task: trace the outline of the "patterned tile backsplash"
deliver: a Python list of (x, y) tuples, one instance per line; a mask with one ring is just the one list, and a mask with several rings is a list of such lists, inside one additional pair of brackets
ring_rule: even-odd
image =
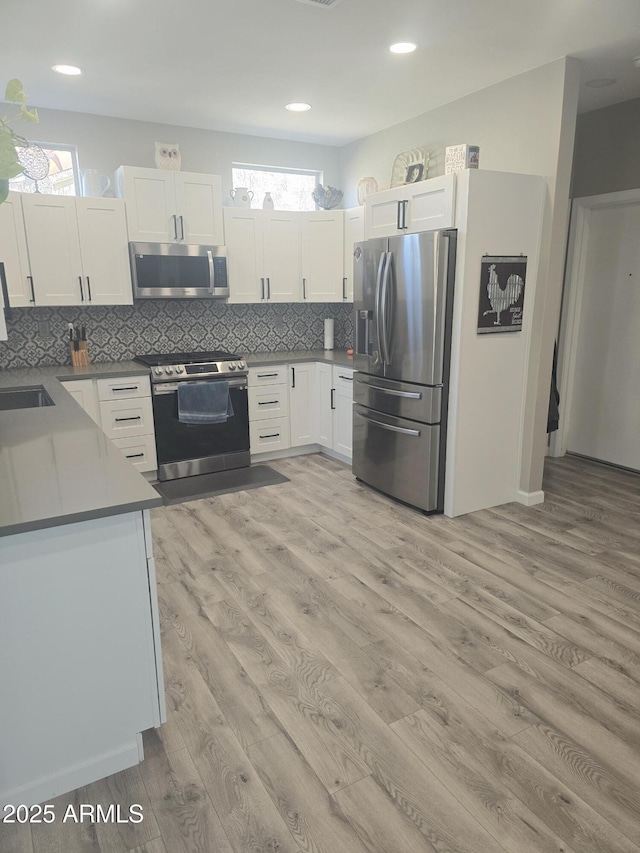
[[(335, 319), (335, 349), (345, 349), (353, 345), (353, 305), (333, 304), (231, 304), (215, 301), (165, 300), (137, 301), (133, 306), (36, 308), (12, 309), (8, 324), (8, 340), (0, 343), (0, 368), (10, 368), (69, 363), (67, 322), (87, 326), (89, 358), (94, 362), (124, 360), (143, 353), (217, 349), (249, 353), (318, 349), (323, 347), (323, 319)], [(50, 337), (40, 337), (47, 324)]]

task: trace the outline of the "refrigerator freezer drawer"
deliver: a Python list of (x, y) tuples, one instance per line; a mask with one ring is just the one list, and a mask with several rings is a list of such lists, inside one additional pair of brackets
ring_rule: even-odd
[(362, 481), (387, 494), (424, 511), (440, 511), (442, 507), (442, 496), (439, 492), (440, 425), (429, 425), (394, 417), (355, 404), (353, 431), (353, 473)]
[(365, 374), (357, 372), (354, 376), (354, 401), (363, 406), (391, 415), (431, 424), (437, 424), (441, 421), (442, 387), (417, 385)]

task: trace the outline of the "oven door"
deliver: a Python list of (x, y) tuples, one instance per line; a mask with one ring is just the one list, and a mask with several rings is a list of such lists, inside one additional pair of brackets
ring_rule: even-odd
[(158, 465), (158, 477), (161, 481), (249, 466), (250, 462), (247, 380), (243, 377), (229, 381), (229, 388), (234, 414), (225, 424), (193, 425), (182, 424), (178, 419), (177, 392), (178, 383), (159, 383), (153, 386), (153, 407)]

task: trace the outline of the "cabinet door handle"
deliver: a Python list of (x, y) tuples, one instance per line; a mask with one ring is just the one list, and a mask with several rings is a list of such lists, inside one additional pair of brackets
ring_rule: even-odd
[(261, 282), (261, 299), (264, 300), (265, 298), (265, 278), (262, 277), (260, 280)]
[(28, 277), (27, 275), (27, 280), (29, 281), (31, 293), (31, 298), (29, 301), (35, 304), (36, 298), (35, 300), (35, 296), (34, 285), (33, 276), (29, 275)]
[(80, 289), (81, 301), (85, 301), (82, 283), (82, 276), (78, 276), (79, 284)]
[(181, 232), (181, 237), (180, 239), (184, 241), (185, 237), (184, 225), (184, 221), (183, 215), (179, 216)]
[(295, 368), (293, 367), (291, 368), (292, 374), (292, 388), (295, 388)]
[(92, 295), (90, 281), (90, 277), (86, 275), (86, 279), (88, 294), (88, 300), (92, 302)]
[(330, 402), (330, 407), (333, 411), (335, 408), (335, 399), (334, 401), (335, 395), (335, 389), (331, 387)]
[(401, 217), (402, 205), (402, 201), (398, 201), (397, 204), (397, 229), (400, 230), (402, 229), (402, 221)]
[(269, 299), (269, 301), (271, 297), (270, 284), (270, 277), (268, 277), (266, 278), (267, 286), (267, 299)]
[(138, 384), (134, 386), (130, 386), (112, 387), (111, 391), (115, 392), (124, 391), (137, 391), (139, 388)]
[(402, 200), (402, 230), (408, 230), (406, 214), (408, 204), (408, 200)]
[(269, 378), (278, 377), (279, 373), (269, 373), (265, 374), (257, 374), (257, 378)]
[(349, 381), (353, 381), (353, 377), (343, 375), (339, 375), (339, 378), (342, 379)]
[(173, 221), (174, 229), (174, 240), (178, 240), (177, 219), (177, 215), (174, 214), (172, 217)]
[(145, 454), (142, 451), (141, 453), (129, 454), (124, 454), (127, 459), (144, 457)]
[(303, 299), (306, 299), (306, 279), (304, 278), (302, 279), (303, 289)]
[(119, 418), (117, 417), (115, 418), (115, 422), (133, 421), (137, 421), (141, 420), (141, 416), (134, 416), (130, 417), (123, 417)]
[(343, 292), (342, 296), (343, 300), (347, 300), (347, 277), (343, 277)]
[(258, 406), (269, 405), (273, 405), (279, 403), (279, 400), (273, 400), (269, 401), (260, 401), (258, 402)]
[(281, 435), (278, 433), (274, 433), (276, 434), (270, 434), (262, 435), (261, 433), (260, 438), (262, 439), (269, 438), (273, 438), (278, 437)]

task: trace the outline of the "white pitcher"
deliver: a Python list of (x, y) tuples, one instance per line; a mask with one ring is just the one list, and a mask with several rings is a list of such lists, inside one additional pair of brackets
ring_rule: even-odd
[(96, 169), (87, 169), (82, 173), (83, 193), (84, 197), (101, 197), (109, 189), (111, 182), (109, 178), (105, 175), (100, 175)]
[(235, 188), (230, 191), (230, 195), (233, 201), (234, 206), (242, 208), (250, 208), (254, 193), (246, 188)]

